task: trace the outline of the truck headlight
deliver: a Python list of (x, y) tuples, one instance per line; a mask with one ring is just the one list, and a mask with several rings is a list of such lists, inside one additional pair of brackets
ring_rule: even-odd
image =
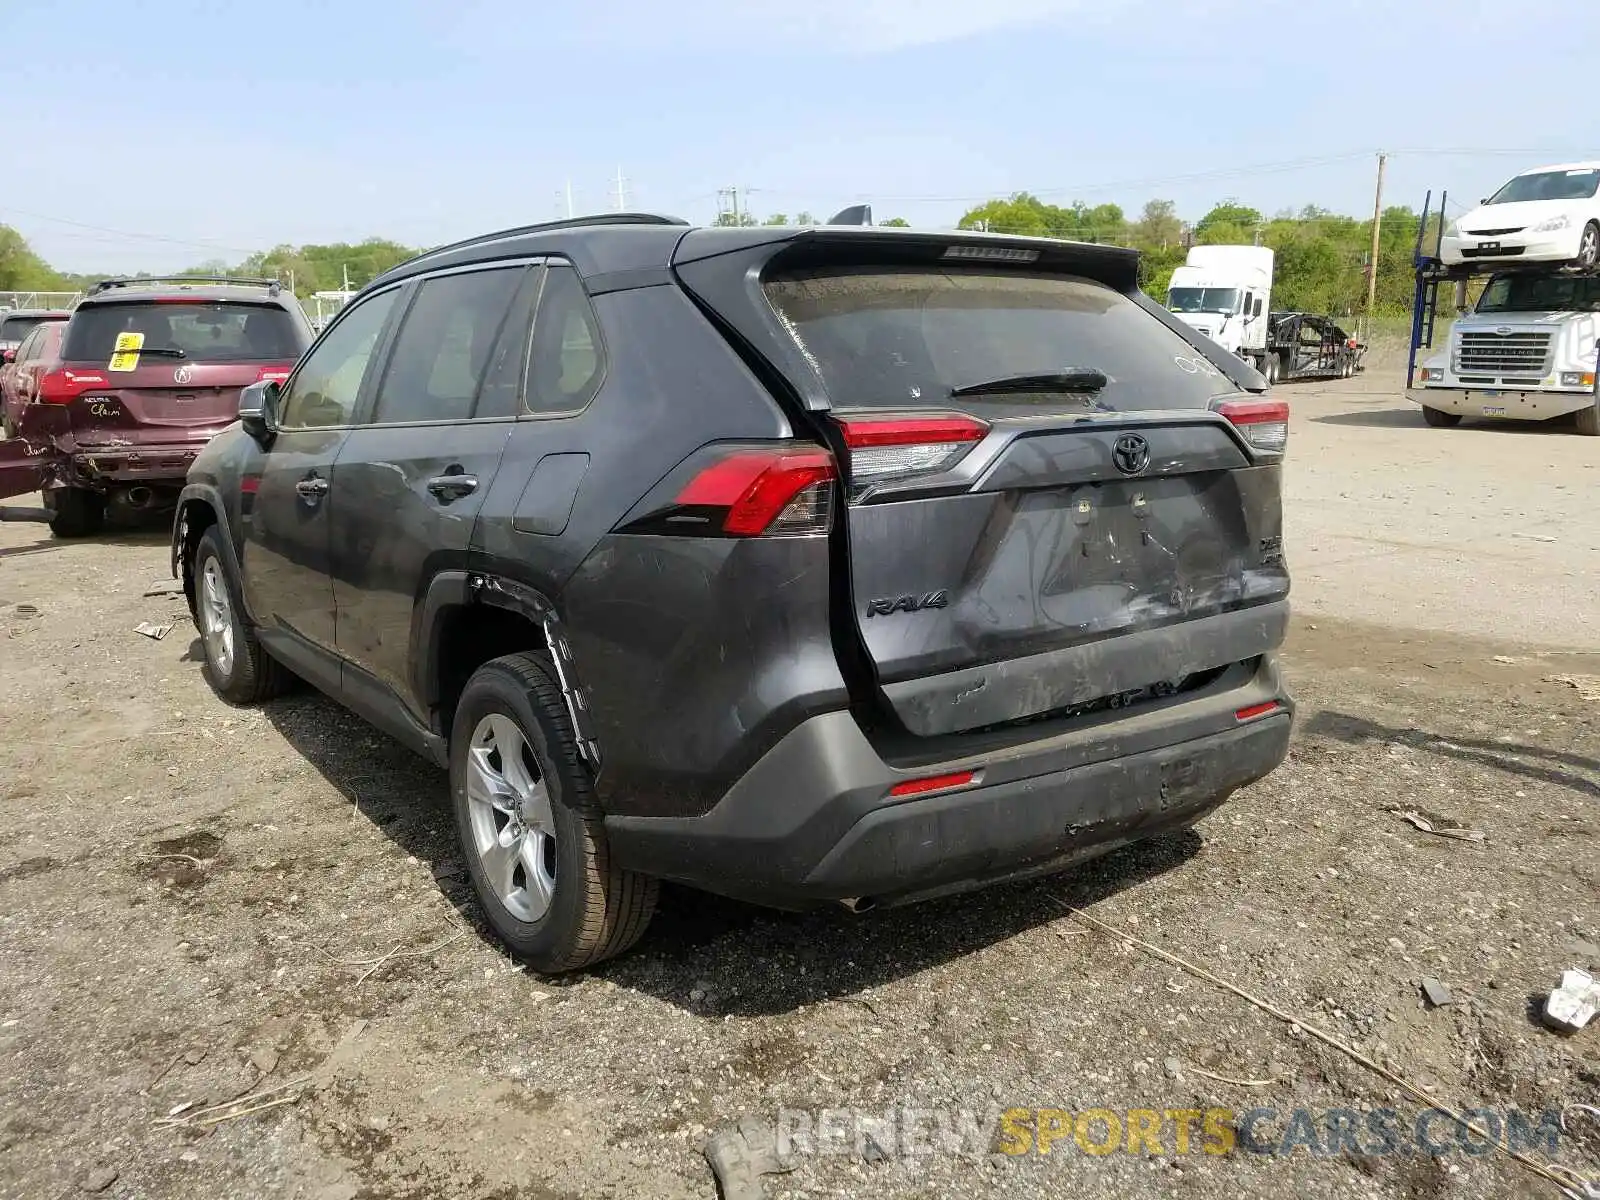
[(1595, 383), (1595, 374), (1591, 372), (1561, 372), (1559, 378), (1561, 387), (1580, 388), (1592, 388)]
[(1443, 382), (1445, 375), (1445, 371), (1441, 368), (1425, 368), (1421, 369), (1421, 379), (1423, 383), (1430, 383)]
[(1532, 232), (1539, 233), (1553, 232), (1563, 230), (1570, 226), (1570, 220), (1565, 214), (1547, 220), (1534, 227)]

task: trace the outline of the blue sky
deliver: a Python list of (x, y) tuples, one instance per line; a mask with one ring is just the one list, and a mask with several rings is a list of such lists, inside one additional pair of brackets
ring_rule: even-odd
[[(1358, 214), (1371, 210), (1375, 149), (1392, 150), (1387, 201), (1417, 206), (1430, 185), (1470, 200), (1529, 165), (1600, 154), (1592, 62), (1600, 18), (1594, 0), (1544, 0), (1523, 24), (1502, 0), (1291, 0), (631, 0), (562, 5), (545, 0), (72, 0), (2, 0), (0, 82), (16, 146), (0, 187), (0, 214), (56, 266), (74, 270), (167, 269), (274, 245), (387, 236), (419, 246), (560, 215), (569, 179), (579, 211), (612, 208), (615, 171), (622, 167), (630, 206), (710, 220), (719, 188), (740, 185), (756, 213), (828, 212), (860, 199), (920, 226), (950, 225), (978, 199), (1026, 188), (1059, 203), (1116, 201), (1133, 213), (1152, 195), (1173, 199), (1191, 219), (1225, 196), (1271, 211), (1311, 203)], [(1521, 62), (1498, 47), (1538, 42)], [(1476, 66), (1495, 47), (1495, 71)]]

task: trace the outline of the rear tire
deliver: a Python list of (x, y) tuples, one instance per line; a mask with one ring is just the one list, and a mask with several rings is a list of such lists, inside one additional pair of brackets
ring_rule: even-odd
[(1262, 368), (1262, 372), (1266, 379), (1269, 386), (1273, 385), (1278, 381), (1279, 375), (1278, 357), (1268, 354), (1265, 358)]
[(245, 618), (238, 584), (229, 566), (218, 527), (213, 524), (200, 538), (190, 567), (195, 593), (194, 613), (205, 655), (203, 672), (214, 691), (226, 701), (240, 706), (261, 702), (285, 693), (293, 684), (294, 676), (264, 650)]
[(99, 532), (105, 525), (106, 501), (104, 496), (88, 489), (68, 487), (51, 490), (45, 494), (45, 506), (53, 513), (49, 523), (53, 534), (60, 538), (75, 538), (89, 536)]
[(1427, 406), (1423, 406), (1422, 410), (1425, 421), (1429, 426), (1439, 428), (1448, 428), (1458, 426), (1463, 418), (1460, 414), (1450, 413)]
[(601, 814), (558, 686), (544, 661), (528, 653), (493, 659), (471, 675), (457, 707), (450, 740), (450, 780), (457, 831), (475, 893), (493, 931), (517, 955), (542, 974), (554, 974), (584, 968), (626, 951), (638, 941), (652, 917), (660, 888), (656, 879), (619, 868), (612, 860)]

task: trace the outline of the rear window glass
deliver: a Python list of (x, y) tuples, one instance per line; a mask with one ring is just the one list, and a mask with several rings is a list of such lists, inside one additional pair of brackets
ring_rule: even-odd
[(292, 362), (298, 358), (301, 349), (294, 322), (286, 311), (275, 306), (217, 301), (213, 303), (126, 303), (80, 306), (71, 321), (63, 357), (68, 362), (107, 362), (112, 357), (118, 334), (125, 332), (143, 333), (143, 350), (167, 353), (165, 357), (186, 358), (198, 362)]
[(1100, 406), (1117, 409), (1204, 407), (1213, 396), (1238, 390), (1204, 356), (1121, 293), (1087, 278), (971, 271), (856, 269), (785, 274), (765, 281), (767, 297), (820, 370), (833, 405), (839, 408), (949, 406), (951, 390), (1018, 376), (1091, 369), (1108, 376), (1106, 389), (1094, 396), (1042, 392), (960, 398), (957, 407), (1003, 416)]
[(13, 316), (0, 319), (0, 342), (19, 343), (36, 327), (45, 322), (46, 318), (35, 316)]

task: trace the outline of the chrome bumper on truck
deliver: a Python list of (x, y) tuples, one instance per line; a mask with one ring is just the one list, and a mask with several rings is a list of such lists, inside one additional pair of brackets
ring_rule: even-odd
[(816, 715), (798, 725), (751, 768), (709, 812), (697, 817), (608, 816), (606, 826), (612, 851), (620, 865), (775, 908), (803, 908), (838, 900), (908, 901), (1054, 871), (1159, 833), (1190, 826), (1240, 788), (1270, 773), (1287, 755), (1294, 706), (1270, 654), (1234, 666), (1210, 687), (1133, 710), (1115, 710), (1038, 727), (1038, 739), (939, 762), (889, 763), (848, 711)]
[(1574, 391), (1446, 388), (1412, 388), (1406, 389), (1407, 400), (1422, 406), (1467, 417), (1484, 417), (1519, 420), (1545, 420), (1580, 411), (1594, 404), (1594, 395), (1590, 390)]

